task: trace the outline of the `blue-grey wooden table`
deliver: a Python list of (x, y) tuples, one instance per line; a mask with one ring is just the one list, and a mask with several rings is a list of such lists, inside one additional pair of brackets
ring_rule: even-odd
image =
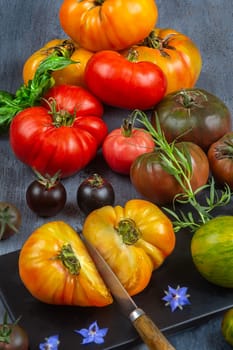
[[(159, 12), (159, 19), (158, 26), (163, 27), (170, 27), (180, 31), (192, 38), (199, 47), (203, 58), (203, 68), (197, 86), (204, 88), (220, 97), (228, 106), (233, 114), (233, 11), (232, 0), (157, 0)], [(0, 47), (0, 89), (14, 92), (22, 82), (22, 68), (24, 62), (30, 54), (42, 46), (46, 42), (57, 37), (63, 37), (64, 35), (59, 24), (58, 13), (62, 0), (39, 0), (35, 1), (27, 0), (15, 0), (11, 1), (0, 0), (0, 30), (1, 34)], [(30, 170), (13, 156), (9, 146), (7, 137), (0, 137), (0, 200), (6, 200), (15, 203), (21, 210), (23, 219), (20, 234), (15, 236), (8, 240), (0, 243), (0, 255), (20, 249), (22, 243), (33, 229), (45, 221), (30, 212), (25, 203), (25, 190), (32, 178)], [(204, 324), (201, 324), (190, 330), (186, 330), (168, 337), (177, 350), (227, 350), (231, 348), (224, 340), (221, 334), (220, 325), (222, 315), (218, 315)], [(68, 200), (65, 211), (58, 215), (57, 218), (71, 221), (77, 214), (75, 191), (79, 182), (78, 177), (74, 176), (66, 181), (66, 186), (68, 194)], [(130, 188), (127, 181), (116, 193), (116, 203), (123, 204), (130, 197), (136, 195), (134, 189)], [(108, 175), (114, 186), (119, 187), (115, 176), (110, 171)], [(134, 349), (145, 349), (145, 345), (137, 345)], [(124, 186), (128, 186), (128, 190), (124, 191)], [(119, 118), (115, 125), (119, 126)]]

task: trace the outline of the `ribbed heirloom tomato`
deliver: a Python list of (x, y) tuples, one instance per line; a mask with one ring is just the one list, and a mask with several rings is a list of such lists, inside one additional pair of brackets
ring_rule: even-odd
[(23, 68), (23, 79), (25, 84), (27, 84), (29, 80), (32, 80), (35, 74), (36, 70), (41, 62), (43, 60), (55, 50), (61, 50), (66, 49), (69, 56), (73, 61), (78, 62), (69, 65), (63, 69), (53, 72), (52, 75), (55, 80), (55, 85), (68, 84), (73, 85), (77, 85), (85, 87), (84, 78), (84, 71), (87, 63), (89, 59), (94, 53), (89, 51), (81, 47), (76, 43), (69, 39), (55, 39), (48, 42), (41, 48), (32, 54), (25, 62)]
[(50, 304), (65, 305), (88, 306), (105, 306), (112, 303), (112, 298), (87, 251), (85, 246), (76, 231), (66, 223), (62, 221), (53, 221), (42, 225), (32, 232), (24, 244), (20, 252), (19, 261), (19, 274), (21, 279), (25, 286), (33, 296), (43, 302)]
[(84, 0), (80, 1), (74, 0), (64, 0), (60, 9), (60, 23), (65, 33), (84, 48), (91, 51), (98, 51), (107, 49), (116, 50), (124, 49), (131, 45), (136, 43), (148, 35), (155, 25), (158, 17), (158, 12), (156, 4), (154, 0)]
[(163, 71), (167, 79), (167, 89), (166, 94), (182, 88), (189, 88), (194, 86), (199, 77), (202, 66), (202, 59), (200, 51), (194, 42), (187, 36), (171, 28), (154, 28), (151, 32), (143, 41), (123, 51), (122, 54), (127, 57), (129, 53), (134, 54), (136, 62), (145, 61), (153, 62), (158, 65)]
[(102, 119), (103, 108), (101, 103), (85, 89), (77, 86), (63, 85), (59, 85), (49, 90), (45, 97), (49, 100), (52, 99), (50, 106), (44, 101), (45, 106), (27, 108), (15, 116), (10, 127), (10, 144), (15, 155), (23, 162), (36, 170), (43, 175), (48, 175), (52, 176), (59, 171), (62, 177), (67, 177), (72, 175), (84, 167), (93, 159), (107, 134), (107, 125)]
[(96, 248), (101, 254), (118, 277), (131, 296), (142, 291), (148, 284), (151, 278), (152, 272), (162, 264), (167, 256), (171, 254), (175, 246), (175, 236), (172, 223), (168, 217), (155, 205), (150, 202), (139, 199), (131, 199), (123, 206), (106, 206), (91, 212), (86, 218), (83, 227), (83, 234)]

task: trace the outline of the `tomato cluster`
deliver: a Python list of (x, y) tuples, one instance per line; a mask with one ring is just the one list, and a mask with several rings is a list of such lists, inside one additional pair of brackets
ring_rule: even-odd
[(49, 41), (40, 49), (31, 55), (25, 63), (23, 70), (23, 78), (25, 83), (32, 79), (39, 64), (43, 59), (56, 49), (62, 50), (65, 45), (70, 45), (71, 59), (78, 62), (53, 73), (56, 84), (76, 84), (86, 87), (106, 104), (117, 107), (131, 109), (137, 108), (146, 110), (152, 108), (162, 99), (164, 95), (182, 88), (189, 88), (194, 86), (200, 74), (202, 66), (202, 59), (201, 54), (197, 46), (189, 37), (171, 28), (162, 29), (156, 27), (158, 16), (158, 9), (155, 0), (97, 1), (86, 1), (64, 0), (60, 8), (59, 17), (62, 29), (68, 35), (68, 39), (57, 39)]
[[(9, 136), (12, 149), (16, 157), (40, 174), (40, 178), (50, 178), (58, 173), (61, 178), (66, 178), (74, 175), (87, 166), (100, 149), (104, 159), (113, 172), (126, 176), (144, 199), (130, 199), (123, 208), (117, 204), (114, 208), (115, 194), (110, 182), (96, 174), (90, 176), (78, 185), (76, 197), (78, 206), (85, 216), (83, 234), (100, 252), (131, 295), (139, 293), (148, 285), (153, 271), (160, 266), (175, 247), (174, 228), (170, 219), (160, 210), (159, 206), (173, 203), (178, 196), (183, 201), (185, 190), (194, 193), (206, 185), (211, 172), (219, 184), (227, 184), (233, 189), (232, 171), (233, 139), (231, 116), (228, 108), (218, 97), (205, 90), (194, 88), (202, 68), (202, 58), (198, 48), (191, 38), (171, 28), (165, 29), (157, 28), (158, 9), (154, 0), (94, 1), (63, 0), (60, 10), (60, 23), (68, 38), (51, 40), (27, 59), (23, 69), (23, 78), (26, 85), (30, 85), (41, 63), (56, 50), (62, 51), (68, 45), (73, 63), (52, 73), (53, 86), (45, 91), (39, 105), (27, 108), (17, 114), (11, 122)], [(46, 223), (34, 231), (25, 243), (20, 253), (19, 264), (20, 277), (33, 296), (46, 303), (87, 306), (105, 306), (112, 303), (112, 298), (80, 238), (70, 225), (60, 221)], [(28, 206), (41, 217), (49, 217), (57, 214), (64, 208), (67, 194), (64, 185), (56, 181), (49, 187), (40, 181), (34, 181), (27, 187), (26, 198)], [(102, 119), (105, 105), (130, 110), (130, 116), (119, 123), (119, 127), (109, 132), (107, 123)], [(153, 131), (162, 134), (174, 156), (169, 168), (164, 150), (153, 137)], [(149, 128), (134, 126), (138, 110), (146, 110)], [(181, 166), (186, 163), (182, 176), (191, 180), (184, 187), (176, 173), (177, 168), (171, 168), (176, 163)], [(5, 226), (0, 239), (12, 234), (12, 229), (8, 233)], [(49, 281), (50, 276), (54, 276), (49, 290), (43, 280)], [(22, 218), (17, 217), (17, 229)], [(38, 276), (36, 283), (31, 276)]]

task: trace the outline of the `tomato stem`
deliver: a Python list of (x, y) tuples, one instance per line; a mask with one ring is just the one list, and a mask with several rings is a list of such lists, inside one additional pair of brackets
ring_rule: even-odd
[(60, 171), (56, 172), (53, 176), (51, 176), (48, 174), (47, 174), (44, 176), (41, 174), (35, 169), (33, 169), (34, 172), (37, 178), (37, 181), (44, 186), (46, 190), (48, 190), (56, 186), (60, 180), (60, 176), (61, 172)]
[(50, 47), (43, 52), (48, 52), (48, 55), (52, 54), (55, 50), (57, 54), (58, 55), (69, 59), (71, 57), (75, 50), (75, 46), (72, 40), (66, 39), (68, 40), (64, 40), (61, 44), (51, 47)]
[(138, 45), (149, 47), (147, 48), (151, 48), (159, 50), (161, 55), (165, 57), (169, 57), (169, 56), (168, 52), (164, 51), (164, 49), (176, 50), (174, 46), (169, 45), (169, 40), (176, 34), (170, 34), (168, 35), (164, 38), (157, 36), (155, 31), (151, 31), (151, 33)]
[(220, 160), (221, 159), (232, 159), (233, 157), (233, 142), (229, 140), (227, 141), (223, 141), (225, 142), (221, 145), (216, 146), (215, 151), (215, 155), (216, 159)]
[(45, 100), (48, 105), (50, 109), (49, 114), (53, 115), (52, 116), (53, 123), (52, 124), (57, 128), (62, 127), (60, 126), (65, 126), (69, 127), (73, 125), (76, 115), (76, 111), (72, 114), (65, 110), (61, 110), (57, 111), (57, 103), (55, 99), (53, 98), (48, 99), (50, 100)]
[(138, 51), (136, 49), (132, 48), (130, 48), (128, 52), (127, 57), (126, 57), (129, 62), (137, 62), (138, 56)]
[(67, 268), (70, 274), (74, 275), (78, 275), (80, 271), (81, 267), (81, 265), (72, 248), (71, 244), (68, 243), (63, 245), (60, 252), (56, 257), (56, 259), (60, 259), (65, 267)]
[(116, 226), (116, 230), (120, 236), (121, 236), (124, 243), (128, 245), (132, 245), (135, 244), (140, 237), (141, 235), (141, 233), (139, 229), (136, 225), (136, 224), (133, 220), (129, 218), (125, 218), (125, 219), (120, 220), (117, 227)]
[(17, 325), (20, 319), (20, 316), (14, 323), (10, 324), (8, 322), (8, 315), (6, 311), (5, 311), (3, 320), (3, 324), (1, 325), (0, 332), (0, 342), (2, 342), (6, 344), (10, 344), (10, 337), (13, 330), (13, 327)]
[(97, 188), (101, 187), (104, 184), (104, 180), (101, 175), (100, 175), (96, 173), (95, 173), (87, 179), (88, 182), (92, 187)]
[(121, 127), (122, 133), (123, 136), (126, 137), (131, 137), (133, 128), (133, 123), (132, 118), (127, 118), (123, 120), (123, 123)]
[(0, 240), (1, 240), (4, 234), (6, 227), (7, 226), (15, 232), (18, 232), (18, 230), (15, 226), (11, 221), (13, 218), (14, 217), (10, 214), (10, 210), (9, 206), (6, 206), (6, 207), (0, 210)]
[(207, 101), (208, 99), (206, 95), (203, 92), (199, 91), (198, 91), (183, 89), (176, 94), (175, 97), (178, 103), (179, 103), (183, 106), (188, 109), (192, 108), (194, 106), (200, 108), (202, 107), (203, 103)]
[(96, 6), (99, 6), (103, 4), (105, 0), (95, 0), (94, 3)]

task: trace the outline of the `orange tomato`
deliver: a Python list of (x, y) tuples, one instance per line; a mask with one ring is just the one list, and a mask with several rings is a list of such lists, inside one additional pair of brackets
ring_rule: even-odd
[(114, 207), (110, 206), (106, 206), (93, 211), (87, 216), (83, 226), (83, 234), (96, 248), (101, 254), (118, 277), (130, 295), (134, 295), (142, 291), (148, 284), (151, 278), (152, 272), (160, 266), (168, 255), (173, 251), (175, 244), (175, 236), (172, 223), (168, 217), (154, 204), (148, 201), (139, 199), (132, 199), (127, 202), (124, 207), (118, 205)]
[(23, 68), (23, 79), (25, 84), (27, 84), (29, 80), (33, 79), (35, 72), (42, 60), (46, 58), (56, 48), (61, 48), (65, 45), (70, 45), (70, 58), (77, 63), (70, 65), (60, 70), (53, 72), (52, 75), (55, 80), (55, 85), (61, 85), (65, 84), (72, 85), (76, 85), (86, 87), (84, 79), (84, 73), (86, 65), (88, 61), (93, 54), (93, 52), (86, 50), (75, 43), (71, 40), (61, 39), (55, 39), (48, 42), (41, 48), (37, 51), (32, 54), (26, 61)]
[(113, 300), (108, 290), (99, 274), (82, 241), (76, 231), (70, 226), (64, 222), (60, 221), (55, 221), (44, 224), (38, 228), (31, 234), (22, 247), (19, 258), (19, 274), (21, 279), (25, 286), (34, 297), (43, 302), (50, 304), (65, 305), (88, 306), (103, 306), (111, 304)]
[(136, 45), (132, 46), (126, 50), (122, 51), (123, 56), (131, 56), (136, 62), (143, 61), (149, 61), (158, 65), (163, 71), (167, 79), (167, 89), (166, 94), (176, 91), (183, 88), (192, 88), (195, 84), (200, 74), (202, 66), (202, 59), (200, 51), (194, 42), (187, 36), (173, 29), (168, 28), (164, 29), (156, 28), (141, 42)]
[(88, 50), (93, 51), (97, 51), (109, 49), (112, 50), (120, 50), (138, 42), (148, 35), (155, 25), (158, 17), (158, 11), (154, 0), (84, 0), (80, 1), (74, 0), (64, 0), (60, 9), (60, 20), (61, 26), (66, 34), (76, 42)]

